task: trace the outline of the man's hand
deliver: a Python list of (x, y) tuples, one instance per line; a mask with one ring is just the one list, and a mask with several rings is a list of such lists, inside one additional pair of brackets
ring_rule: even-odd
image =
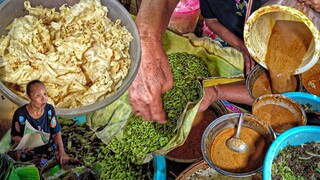
[(173, 79), (168, 59), (163, 48), (161, 41), (152, 41), (146, 40), (146, 41), (141, 38), (142, 51), (140, 68), (136, 77), (129, 89), (130, 103), (132, 106), (134, 114), (142, 116), (143, 119), (150, 121), (155, 121), (159, 123), (166, 123), (166, 116), (163, 107), (161, 94), (171, 89), (173, 85)]

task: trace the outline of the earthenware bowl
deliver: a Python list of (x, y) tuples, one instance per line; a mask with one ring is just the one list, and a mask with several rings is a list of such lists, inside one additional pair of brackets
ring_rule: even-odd
[[(263, 106), (270, 105), (270, 104), (279, 106), (284, 108), (290, 111), (295, 117), (298, 121), (298, 126), (302, 126), (307, 124), (307, 118), (305, 113), (301, 105), (296, 101), (288, 97), (284, 96), (280, 94), (269, 94), (261, 96), (255, 100), (252, 106), (252, 114), (257, 115), (257, 109), (263, 108)], [(281, 134), (283, 131), (282, 132), (278, 131), (276, 131), (276, 127), (275, 127), (271, 125), (275, 131), (277, 135)], [(263, 116), (258, 119), (265, 121)], [(283, 122), (284, 124), (287, 122)]]

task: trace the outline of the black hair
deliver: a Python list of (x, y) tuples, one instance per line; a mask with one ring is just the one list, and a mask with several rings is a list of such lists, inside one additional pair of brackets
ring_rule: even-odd
[(29, 82), (28, 83), (26, 87), (26, 92), (29, 97), (30, 97), (31, 86), (35, 84), (39, 83), (44, 85), (45, 84), (41, 81), (37, 79), (35, 80), (33, 80)]

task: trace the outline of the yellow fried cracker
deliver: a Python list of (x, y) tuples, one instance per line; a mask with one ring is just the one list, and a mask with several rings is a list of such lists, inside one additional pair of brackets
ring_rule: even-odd
[[(121, 21), (117, 19), (114, 23), (107, 17), (108, 9), (97, 0), (80, 0), (80, 2), (72, 6), (62, 5), (58, 11), (40, 6), (32, 7), (29, 1), (25, 1), (24, 5), (29, 14), (25, 16), (17, 18), (8, 27), (9, 33), (0, 39), (0, 69), (5, 71), (0, 73), (0, 80), (8, 84), (23, 86), (29, 81), (33, 79), (40, 79), (46, 84), (49, 97), (51, 102), (58, 107), (67, 108), (79, 107), (91, 104), (101, 100), (115, 92), (120, 86), (128, 71), (131, 61), (129, 51), (129, 46), (133, 37), (126, 28), (121, 26)], [(25, 98), (23, 90), (13, 89), (16, 93)]]

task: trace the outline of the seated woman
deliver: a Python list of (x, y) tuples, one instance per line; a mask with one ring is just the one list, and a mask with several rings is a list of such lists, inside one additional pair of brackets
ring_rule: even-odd
[(25, 127), (27, 123), (31, 126), (36, 130), (50, 134), (48, 143), (41, 146), (32, 148), (28, 147), (24, 147), (18, 151), (18, 158), (22, 161), (28, 161), (36, 159), (52, 159), (56, 154), (60, 164), (64, 164), (69, 161), (69, 157), (66, 153), (64, 149), (61, 134), (61, 127), (58, 121), (56, 116), (54, 107), (50, 104), (47, 103), (48, 98), (45, 85), (44, 83), (38, 80), (33, 80), (28, 83), (26, 87), (26, 92), (30, 100), (28, 104), (24, 105), (16, 110), (13, 116), (11, 131), (11, 140), (16, 143), (19, 144), (25, 133)]

